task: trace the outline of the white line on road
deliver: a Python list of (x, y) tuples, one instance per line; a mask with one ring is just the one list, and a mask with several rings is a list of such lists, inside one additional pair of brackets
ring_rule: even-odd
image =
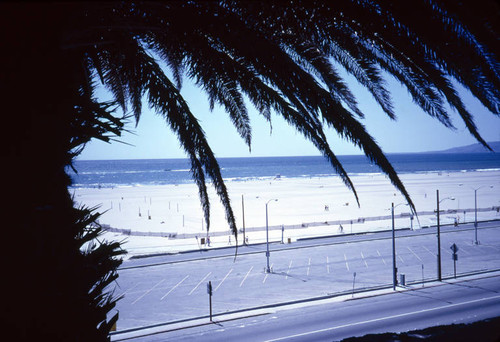
[(222, 284), (233, 270), (233, 269), (232, 267), (229, 271), (217, 286), (214, 290), (214, 292), (217, 291), (217, 290)]
[(209, 272), (194, 288), (190, 291), (188, 295), (191, 295), (201, 284), (212, 272)]
[(377, 250), (377, 254), (381, 257), (384, 264), (385, 266), (386, 264), (386, 263), (384, 259), (381, 255), (379, 251), (380, 250)]
[(366, 267), (367, 269), (368, 267), (368, 266), (364, 257), (363, 253), (361, 252), (360, 251), (361, 256)]
[(326, 260), (327, 271), (328, 275), (330, 272), (329, 263), (329, 259), (327, 255)]
[(349, 271), (349, 268), (346, 256), (345, 252), (344, 254), (345, 264), (348, 271)]
[(125, 296), (126, 294), (130, 292), (140, 284), (142, 282), (137, 282), (136, 284), (122, 293), (119, 297)]
[(423, 248), (429, 252), (432, 256), (436, 256), (436, 254), (435, 254), (429, 250), (426, 246), (422, 246)]
[[(263, 282), (264, 284), (266, 280), (269, 274), (270, 273), (266, 273), (266, 275), (263, 280)], [(270, 267), (272, 270), (273, 265), (272, 263)]]
[(400, 258), (398, 259), (400, 259), (403, 264), (404, 262), (403, 258), (399, 255), (396, 256)]
[(141, 299), (146, 295), (149, 293), (155, 288), (165, 281), (165, 279), (162, 279), (161, 281), (156, 284), (142, 295), (139, 297), (133, 302), (130, 304), (134, 304)]
[(188, 275), (187, 274), (184, 278), (173, 287), (162, 297), (161, 298), (160, 300), (162, 300), (166, 297), (176, 288), (190, 276)]
[(413, 252), (413, 256), (414, 254), (416, 258), (422, 262), (422, 260), (408, 245), (407, 248), (412, 254)]
[(311, 259), (310, 257), (309, 259), (307, 271), (307, 276), (309, 276), (310, 271)]
[(252, 270), (254, 266), (251, 266), (251, 267), (241, 282), (239, 286), (240, 287), (241, 287), (248, 276)]
[(312, 334), (330, 331), (348, 327), (370, 323), (397, 318), (418, 314), (435, 311), (442, 309), (446, 309), (458, 306), (470, 304), (500, 298), (500, 295), (495, 296), (477, 299), (464, 302), (445, 305), (428, 309), (424, 309), (391, 316), (382, 317), (369, 320), (346, 324), (328, 328), (321, 329), (303, 333), (291, 335), (274, 339), (268, 340), (266, 342), (285, 340), (298, 337), (310, 335)]
[(289, 272), (292, 264), (292, 260), (290, 260), (290, 261), (286, 275), (285, 279), (289, 278), (288, 277)]

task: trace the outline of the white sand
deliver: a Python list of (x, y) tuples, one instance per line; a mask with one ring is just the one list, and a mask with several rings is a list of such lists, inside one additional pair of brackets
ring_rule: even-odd
[[(275, 229), (269, 234), (273, 240), (281, 240), (281, 225), (285, 225), (284, 239), (321, 235), (340, 234), (339, 225), (326, 225), (311, 227), (311, 223), (329, 222), (341, 220), (353, 220), (353, 224), (343, 224), (343, 233), (370, 231), (390, 228), (390, 220), (367, 221), (358, 224), (358, 218), (364, 218), (390, 215), (391, 202), (397, 205), (406, 201), (384, 175), (376, 174), (351, 177), (361, 202), (359, 208), (354, 196), (337, 177), (275, 179), (242, 181), (226, 181), (238, 227), (243, 227), (242, 200), (244, 196), (245, 225), (250, 243), (265, 241), (265, 202), (277, 198), (277, 202), (271, 201), (268, 206), (269, 226)], [(100, 219), (101, 224), (144, 234), (172, 234), (170, 238), (150, 236), (132, 236), (116, 233), (106, 233), (106, 238), (114, 240), (126, 240), (125, 248), (129, 251), (129, 255), (149, 253), (168, 252), (198, 248), (197, 240), (192, 235), (206, 236), (206, 230), (196, 184), (182, 184), (177, 185), (117, 187), (113, 188), (82, 188), (73, 190), (75, 201), (91, 207), (100, 206), (99, 212), (105, 211)], [(443, 224), (450, 223), (457, 219), (463, 223), (464, 216), (463, 209), (474, 209), (474, 189), (481, 187), (478, 191), (478, 208), (500, 207), (500, 171), (488, 171), (444, 173), (408, 174), (400, 175), (419, 213), (436, 210), (436, 188), (440, 191), (441, 210), (456, 209), (456, 213), (442, 213), (441, 217)], [(211, 211), (211, 221), (210, 232), (229, 232), (222, 206), (214, 191), (210, 187)], [(400, 204), (395, 210), (397, 228), (408, 228), (411, 224), (409, 216), (399, 218), (400, 213), (409, 213), (409, 207)], [(436, 215), (419, 215), (419, 222), (413, 221), (414, 229), (435, 223)], [(212, 247), (227, 246), (229, 242), (229, 235), (211, 237)], [(500, 218), (500, 214), (495, 211), (478, 213), (478, 219)], [(466, 212), (465, 217), (466, 222), (474, 221), (474, 212)], [(303, 229), (292, 229), (292, 225), (299, 226), (305, 224)], [(455, 200), (445, 199), (452, 196)]]

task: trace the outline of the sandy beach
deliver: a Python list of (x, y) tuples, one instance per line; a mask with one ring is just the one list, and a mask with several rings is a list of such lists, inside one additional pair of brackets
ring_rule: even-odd
[[(391, 229), (391, 202), (395, 205), (395, 225), (397, 229), (411, 227), (415, 229), (436, 224), (436, 190), (439, 189), (441, 216), (441, 224), (469, 222), (474, 221), (474, 189), (480, 188), (477, 192), (477, 207), (486, 210), (478, 212), (478, 220), (500, 219), (500, 213), (496, 210), (500, 205), (500, 170), (468, 172), (404, 174), (400, 175), (419, 213), (418, 218), (411, 219), (410, 211), (403, 197), (390, 183), (384, 175), (376, 174), (351, 177), (359, 197), (359, 208), (352, 192), (348, 190), (338, 177), (289, 178), (259, 179), (243, 181), (225, 180), (240, 233), (239, 242), (243, 239), (242, 231), (244, 219), (245, 233), (249, 243), (265, 242), (266, 202), (277, 199), (268, 203), (268, 218), (271, 239), (288, 241), (303, 237), (364, 232)], [(71, 189), (76, 203), (98, 208), (103, 213), (99, 221), (103, 226), (117, 229), (105, 233), (105, 239), (123, 241), (130, 255), (181, 251), (200, 247), (201, 238), (207, 236), (206, 225), (204, 221), (196, 185), (190, 184), (101, 188), (85, 188)], [(223, 209), (214, 191), (210, 187), (211, 213), (210, 237), (212, 248), (234, 244), (234, 237), (230, 237)]]

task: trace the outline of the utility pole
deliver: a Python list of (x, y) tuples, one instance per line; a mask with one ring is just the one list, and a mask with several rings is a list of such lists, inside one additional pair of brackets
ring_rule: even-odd
[(391, 207), (392, 227), (392, 246), (393, 266), (393, 290), (396, 290), (397, 280), (397, 275), (396, 260), (395, 241), (395, 231), (394, 212), (394, 203), (392, 203)]
[(437, 266), (438, 280), (440, 281), (442, 280), (441, 271), (441, 265), (440, 236), (440, 222), (439, 195), (439, 190), (436, 190), (437, 200), (437, 245), (438, 249), (437, 254)]
[(243, 244), (247, 245), (246, 244), (245, 231), (245, 220), (244, 203), (244, 196), (242, 193), (242, 211), (243, 227)]

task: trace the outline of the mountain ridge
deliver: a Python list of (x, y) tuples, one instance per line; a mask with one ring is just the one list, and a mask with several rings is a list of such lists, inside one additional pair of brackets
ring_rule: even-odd
[[(456, 147), (444, 150), (434, 151), (430, 151), (426, 153), (493, 153), (479, 143), (474, 144)], [(493, 149), (494, 152), (500, 152), (500, 141), (494, 141), (492, 142), (487, 142), (489, 146)]]

